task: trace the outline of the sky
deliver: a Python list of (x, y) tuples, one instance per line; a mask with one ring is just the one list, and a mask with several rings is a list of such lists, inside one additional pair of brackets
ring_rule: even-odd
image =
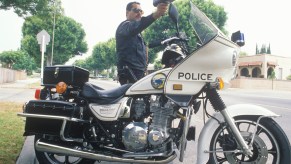
[[(262, 44), (270, 45), (272, 54), (279, 56), (291, 57), (291, 41), (291, 22), (290, 20), (291, 12), (290, 8), (291, 4), (291, 0), (212, 0), (218, 5), (223, 6), (228, 16), (226, 24), (226, 29), (230, 34), (239, 30), (244, 33), (246, 42), (245, 46), (240, 49), (250, 55), (255, 55), (256, 43), (260, 49)], [(89, 49), (86, 55), (90, 55), (94, 46), (100, 42), (104, 42), (111, 38), (115, 37), (115, 31), (120, 22), (125, 20), (125, 8), (127, 3), (134, 0), (107, 0), (103, 1), (97, 0), (61, 0), (65, 11), (65, 15), (74, 19), (81, 24), (86, 33), (86, 39)], [(0, 9), (0, 52), (10, 50), (17, 50), (20, 46), (20, 41), (22, 37), (21, 28), (24, 21), (21, 17), (20, 19), (12, 10), (5, 11)], [(139, 0), (146, 16), (147, 15), (153, 12), (154, 8), (152, 4), (153, 0)]]

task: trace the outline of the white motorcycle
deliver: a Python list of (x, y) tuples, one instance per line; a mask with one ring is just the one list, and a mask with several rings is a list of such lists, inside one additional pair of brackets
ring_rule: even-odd
[[(104, 161), (138, 163), (169, 163), (179, 156), (179, 160), (183, 162), (187, 141), (195, 140), (195, 127), (190, 126), (191, 116), (199, 112), (201, 101), (205, 103), (202, 107), (209, 119), (203, 127), (198, 139), (197, 158), (197, 164), (214, 163), (239, 163), (262, 164), (266, 163), (281, 164), (291, 164), (290, 149), (290, 144), (286, 135), (279, 125), (272, 118), (278, 115), (262, 107), (246, 104), (226, 106), (216, 90), (224, 88), (236, 74), (236, 68), (240, 46), (244, 44), (243, 34), (239, 32), (234, 33), (231, 40), (222, 33), (195, 5), (190, 2), (190, 14), (189, 21), (200, 42), (198, 48), (190, 53), (187, 47), (187, 39), (178, 35), (165, 40), (155, 45), (166, 45), (162, 60), (162, 62), (167, 67), (150, 74), (133, 84), (126, 84), (110, 90), (105, 90), (88, 82), (89, 73), (85, 70), (78, 67), (59, 66), (47, 67), (44, 72), (44, 88), (36, 93), (36, 97), (41, 100), (31, 100), (24, 106), (24, 112), (17, 115), (26, 117), (25, 135), (35, 135), (35, 148), (37, 159), (42, 163), (93, 163), (97, 161)], [(169, 8), (169, 15), (178, 28), (178, 11), (172, 3)], [(210, 116), (206, 109), (208, 99), (216, 112)]]

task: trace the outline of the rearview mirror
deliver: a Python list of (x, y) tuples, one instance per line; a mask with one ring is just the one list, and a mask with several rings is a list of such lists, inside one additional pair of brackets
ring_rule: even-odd
[(171, 2), (170, 4), (168, 12), (168, 14), (172, 21), (175, 23), (178, 34), (179, 33), (178, 24), (179, 14), (175, 6), (175, 4), (174, 6)]

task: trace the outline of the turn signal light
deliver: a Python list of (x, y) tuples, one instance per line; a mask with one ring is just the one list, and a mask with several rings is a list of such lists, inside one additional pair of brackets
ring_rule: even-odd
[(65, 92), (67, 88), (67, 84), (64, 82), (59, 82), (58, 84), (57, 82), (56, 88), (56, 92), (60, 94), (64, 93)]
[(173, 84), (173, 90), (182, 90), (183, 89), (183, 85), (181, 84)]
[(35, 92), (35, 99), (39, 100), (40, 99), (40, 95), (41, 89), (36, 89)]
[(224, 87), (224, 82), (222, 78), (220, 77), (217, 78), (218, 84), (218, 90), (222, 90)]

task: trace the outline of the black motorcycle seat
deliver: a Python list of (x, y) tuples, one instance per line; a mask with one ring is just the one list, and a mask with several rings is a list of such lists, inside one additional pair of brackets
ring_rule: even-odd
[(103, 90), (102, 88), (95, 85), (89, 82), (86, 82), (83, 87), (83, 88), (81, 92), (81, 96), (85, 98), (90, 100), (90, 102), (92, 102), (100, 104), (109, 104), (114, 102), (122, 98), (126, 91), (130, 88), (132, 84), (125, 84), (119, 87), (107, 90)]

